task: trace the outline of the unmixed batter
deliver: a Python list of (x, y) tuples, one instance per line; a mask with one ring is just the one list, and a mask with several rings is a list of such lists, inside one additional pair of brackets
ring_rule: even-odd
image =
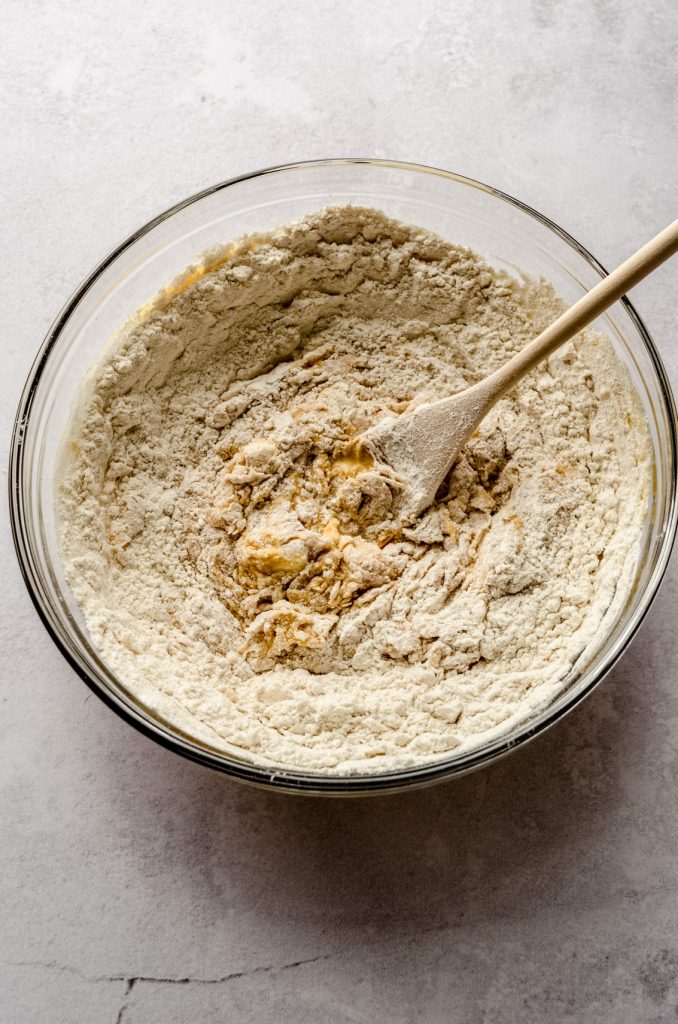
[(369, 209), (342, 207), (325, 210), (263, 238), (251, 238), (209, 255), (127, 325), (87, 382), (69, 437), (59, 496), (66, 570), (94, 642), (128, 688), (168, 720), (213, 745), (287, 767), (349, 771), (376, 770), (414, 764), (484, 741), (551, 697), (577, 659), (593, 651), (629, 590), (646, 510), (650, 463), (646, 424), (636, 394), (607, 341), (588, 331), (524, 380), (483, 422), (428, 511), (408, 526), (397, 517), (397, 485), (351, 447), (352, 439), (381, 418), (454, 393), (491, 372), (558, 316), (563, 304), (545, 282), (512, 279), (470, 252)]

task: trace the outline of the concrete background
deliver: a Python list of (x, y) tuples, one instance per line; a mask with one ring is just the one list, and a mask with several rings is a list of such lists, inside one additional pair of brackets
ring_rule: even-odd
[[(358, 802), (323, 802), (250, 791), (162, 750), (124, 725), (91, 694), (59, 656), (32, 609), (14, 562), (3, 495), (0, 551), (1, 851), (0, 1019), (11, 1024), (265, 1024), (581, 1022), (664, 1022), (678, 1015), (678, 805), (678, 642), (675, 625), (678, 573), (676, 562), (635, 644), (608, 680), (564, 723), (508, 760), (473, 777), (413, 795)], [(516, 195), (561, 223), (610, 266), (676, 215), (678, 6), (672, 1), (500, 0), (239, 3), (95, 2), (6, 0), (0, 68), (1, 333), (0, 426), (2, 474), (17, 397), (43, 333), (73, 288), (112, 245), (167, 205), (220, 179), (277, 162), (322, 156), (371, 155), (410, 159), (462, 171)], [(677, 383), (676, 304), (678, 262), (637, 288), (634, 297)]]

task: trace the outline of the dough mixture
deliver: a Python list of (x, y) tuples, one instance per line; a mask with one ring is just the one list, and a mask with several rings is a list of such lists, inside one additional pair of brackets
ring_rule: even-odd
[(370, 209), (337, 206), (288, 226), (208, 253), (122, 329), (86, 382), (67, 442), (58, 495), (65, 569), (95, 645), (130, 691), (187, 733), (238, 756), (289, 768), (347, 772), (376, 771), (422, 763), (497, 736), (557, 692), (574, 663), (594, 651), (629, 592), (645, 517), (651, 465), (646, 423), (638, 398), (607, 341), (588, 330), (527, 377), (482, 423), (428, 510), (407, 526), (398, 519), (398, 485), (350, 443), (376, 421), (456, 392), (496, 369), (558, 315), (564, 305), (548, 284), (494, 270), (477, 255)]

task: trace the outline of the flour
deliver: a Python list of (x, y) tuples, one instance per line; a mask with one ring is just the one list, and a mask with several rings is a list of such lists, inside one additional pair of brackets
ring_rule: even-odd
[(367, 209), (343, 207), (323, 211), (273, 233), (210, 252), (124, 328), (85, 384), (68, 440), (58, 497), (66, 572), (94, 643), (128, 689), (160, 715), (202, 741), (255, 761), (325, 771), (374, 771), (420, 763), (477, 744), (505, 730), (556, 693), (571, 667), (597, 647), (631, 586), (646, 509), (651, 466), (646, 426), (639, 401), (607, 341), (588, 330), (531, 374), (485, 418), (430, 507), (413, 525), (403, 526), (397, 514), (397, 484), (350, 447), (353, 438), (379, 420), (456, 392), (496, 369), (558, 315), (563, 303), (545, 282), (515, 279), (486, 265), (477, 255)]

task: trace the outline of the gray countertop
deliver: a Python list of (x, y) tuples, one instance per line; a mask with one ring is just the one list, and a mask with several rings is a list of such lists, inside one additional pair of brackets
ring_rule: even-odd
[[(293, 798), (247, 789), (161, 749), (125, 725), (90, 693), (57, 652), (31, 607), (14, 559), (3, 496), (0, 551), (1, 648), (0, 883), (3, 925), (0, 941), (0, 1019), (11, 1024), (267, 1024), (458, 1022), (472, 1024), (667, 1021), (678, 1013), (678, 697), (677, 562), (631, 649), (597, 692), (555, 729), (497, 765), (460, 781), (410, 795), (350, 802)], [(4, 56), (0, 68), (2, 246), (0, 376), (2, 472), (18, 394), (45, 330), (79, 280), (114, 244), (162, 208), (209, 184), (261, 166), (318, 156), (371, 155), (411, 159), (460, 171), (512, 193), (558, 221), (610, 267), (676, 215), (678, 6), (671, 0), (575, 0), (352, 2), (164, 3), (8, 0), (3, 13)], [(635, 289), (634, 300), (677, 383), (677, 262)]]

